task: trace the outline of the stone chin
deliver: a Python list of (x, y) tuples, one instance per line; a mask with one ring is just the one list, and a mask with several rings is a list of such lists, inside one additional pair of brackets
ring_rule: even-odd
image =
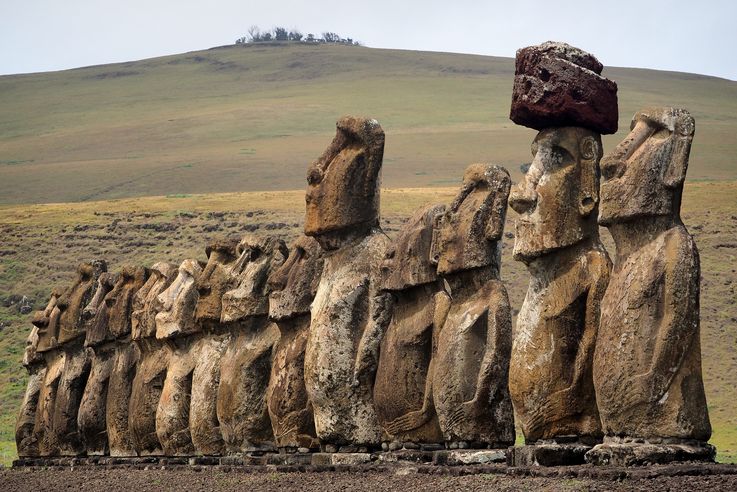
[(518, 261), (528, 264), (536, 259), (548, 254), (574, 245), (584, 240), (586, 236), (580, 227), (568, 228), (567, 234), (560, 237), (550, 231), (545, 231), (549, 228), (544, 224), (533, 223), (518, 218), (515, 227), (515, 240), (513, 252), (513, 258)]
[[(672, 215), (673, 202), (671, 196), (663, 197), (656, 184), (649, 186), (635, 185), (622, 179), (603, 182), (600, 188), (600, 200), (598, 216), (598, 224), (607, 227), (613, 224), (630, 222), (645, 217)], [(654, 193), (660, 193), (661, 199), (652, 198)]]

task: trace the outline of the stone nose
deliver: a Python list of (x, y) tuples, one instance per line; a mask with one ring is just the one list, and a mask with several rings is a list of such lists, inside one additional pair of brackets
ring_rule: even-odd
[(519, 214), (531, 212), (535, 207), (537, 199), (537, 193), (528, 185), (526, 181), (523, 181), (512, 189), (509, 198), (509, 205)]

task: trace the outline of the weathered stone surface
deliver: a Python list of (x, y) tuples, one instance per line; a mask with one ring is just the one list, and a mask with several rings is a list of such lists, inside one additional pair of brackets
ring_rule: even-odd
[(38, 443), (39, 437), (36, 433), (37, 428), (36, 423), (40, 397), (46, 373), (45, 359), (42, 353), (37, 350), (39, 345), (40, 333), (47, 328), (51, 314), (55, 307), (60, 294), (59, 290), (53, 290), (45, 310), (35, 312), (32, 319), (32, 328), (27, 339), (22, 362), (29, 375), (27, 387), (19, 411), (16, 423), (16, 447), (19, 457), (30, 457), (38, 455)]
[(58, 384), (56, 398), (53, 403), (54, 409), (53, 426), (59, 454), (72, 456), (82, 454), (84, 450), (82, 439), (78, 427), (78, 412), (90, 371), (91, 355), (85, 350), (83, 337), (88, 324), (83, 315), (84, 308), (93, 297), (97, 288), (99, 276), (106, 271), (106, 263), (101, 260), (79, 264), (76, 279), (58, 300), (57, 305), (60, 310), (59, 321), (59, 349), (64, 351), (64, 364)]
[(323, 266), (322, 250), (313, 238), (301, 236), (292, 245), (286, 262), (272, 273), (268, 280), (271, 292), (269, 299), (269, 319), (278, 325), (280, 337), (274, 348), (271, 372), (267, 394), (267, 404), (276, 446), (281, 449), (288, 448), (304, 448), (313, 449), (319, 446), (315, 431), (313, 414), (304, 383), (304, 370), (305, 350), (310, 327), (310, 306), (318, 286)]
[(496, 463), (506, 463), (507, 459), (506, 449), (494, 449), (492, 450), (458, 450), (438, 451), (434, 453), (433, 460), (433, 465), (440, 465), (457, 466)]
[(36, 312), (31, 323), (38, 328), (38, 335), (39, 339), (35, 350), (40, 354), (44, 353), (54, 348), (58, 345), (59, 321), (61, 311), (57, 305), (58, 299), (65, 293), (61, 290), (55, 289), (52, 293), (47, 306), (43, 311)]
[(56, 349), (44, 352), (45, 365), (47, 369), (39, 395), (39, 400), (34, 431), (38, 440), (38, 450), (39, 456), (55, 456), (59, 454), (59, 443), (53, 425), (55, 407), (54, 403), (57, 397), (59, 384), (63, 371), (65, 359), (64, 351)]
[(586, 454), (592, 447), (578, 443), (569, 443), (541, 442), (534, 445), (529, 445), (513, 447), (508, 450), (507, 464), (514, 467), (555, 466), (564, 466), (581, 465), (585, 463), (586, 459)]
[[(390, 323), (381, 342), (380, 354), (373, 394), (378, 418), (384, 432), (383, 441), (430, 443), (439, 443), (443, 440), (432, 400), (432, 383), (430, 375), (434, 331), (435, 297), (440, 288), (434, 264), (431, 260), (431, 249), (435, 217), (444, 212), (445, 207), (441, 205), (425, 207), (416, 212), (400, 232), (394, 243), (388, 250), (381, 266), (382, 288), (393, 296), (393, 310)], [(403, 417), (420, 411), (421, 418), (408, 422)]]
[(316, 431), (321, 444), (335, 446), (351, 444), (376, 447), (380, 444), (380, 430), (372, 399), (372, 388), (381, 337), (389, 319), (391, 297), (379, 290), (379, 265), (389, 241), (378, 228), (379, 178), (383, 154), (384, 133), (376, 120), (347, 117), (338, 121), (336, 137), (323, 156), (308, 170), (307, 209), (304, 234), (315, 237), (325, 252), (323, 273), (312, 305), (312, 318), (305, 356), (305, 379), (307, 392), (313, 405)]
[(106, 453), (108, 449), (106, 417), (106, 405), (109, 380), (114, 360), (114, 342), (105, 342), (109, 338), (108, 331), (109, 307), (105, 302), (105, 297), (112, 290), (117, 276), (110, 273), (101, 273), (98, 279), (95, 293), (83, 310), (83, 317), (87, 326), (85, 344), (88, 355), (91, 359), (90, 373), (87, 380), (77, 416), (77, 422), (87, 455), (98, 455)]
[(219, 325), (222, 311), (222, 298), (224, 294), (235, 286), (237, 279), (235, 274), (231, 270), (231, 265), (238, 259), (237, 248), (239, 242), (235, 239), (219, 239), (209, 243), (206, 249), (208, 261), (197, 281), (198, 298), (195, 311), (195, 319), (199, 327)]
[(161, 455), (163, 452), (156, 433), (156, 412), (166, 376), (170, 353), (169, 347), (162, 341), (155, 338), (156, 332), (155, 316), (163, 308), (158, 296), (173, 282), (177, 271), (176, 265), (159, 261), (152, 266), (149, 278), (141, 289), (134, 295), (131, 322), (131, 337), (138, 348), (140, 355), (139, 364), (133, 381), (129, 406), (129, 424), (132, 446), (138, 455)]
[(515, 123), (538, 130), (553, 127), (575, 126), (588, 128), (601, 134), (611, 134), (617, 132), (618, 116), (617, 87), (616, 83), (600, 75), (603, 67), (594, 56), (564, 43), (547, 42), (540, 45), (523, 48), (517, 51), (514, 84), (510, 117)]
[[(649, 108), (639, 112), (633, 117), (631, 134), (602, 160), (601, 208), (598, 221), (609, 228), (616, 245), (617, 253), (611, 280), (602, 301), (602, 313), (594, 364), (594, 381), (605, 435), (635, 439), (629, 446), (636, 449), (637, 438), (654, 444), (665, 439), (671, 444), (696, 442), (702, 449), (711, 434), (702, 376), (699, 319), (699, 289), (700, 275), (699, 256), (695, 243), (680, 219), (680, 202), (694, 130), (694, 120), (686, 110), (672, 108)], [(635, 461), (647, 460), (648, 450), (626, 451)], [(680, 459), (690, 453), (666, 452), (670, 459)], [(610, 445), (613, 460), (618, 452)]]
[(586, 462), (596, 465), (615, 466), (640, 466), (678, 462), (714, 462), (717, 448), (703, 441), (689, 440), (676, 440), (672, 442), (662, 441), (653, 443), (642, 439), (627, 439), (606, 436), (602, 444), (596, 446), (586, 454)]
[(196, 331), (194, 314), (199, 296), (195, 283), (197, 279), (202, 272), (203, 266), (193, 259), (186, 259), (179, 266), (176, 278), (166, 290), (160, 294), (161, 310), (155, 317), (156, 325), (156, 339), (170, 339), (178, 336)]
[(601, 428), (593, 388), (592, 365), (602, 297), (608, 281), (611, 264), (606, 251), (599, 239), (596, 220), (598, 205), (598, 166), (601, 155), (600, 135), (582, 128), (567, 127), (546, 129), (540, 132), (533, 143), (533, 161), (523, 180), (512, 191), (509, 204), (519, 215), (516, 226), (514, 258), (526, 264), (531, 275), (528, 291), (518, 316), (513, 344), (509, 384), (517, 418), (528, 445), (543, 439), (552, 440), (571, 437), (588, 442), (601, 439)]
[(96, 260), (89, 263), (81, 263), (77, 270), (77, 276), (74, 282), (59, 299), (57, 304), (61, 310), (59, 325), (59, 343), (63, 344), (75, 339), (85, 333), (87, 324), (83, 318), (84, 307), (90, 302), (96, 291), (100, 274), (108, 270), (104, 260)]
[(138, 348), (130, 339), (133, 302), (134, 294), (144, 286), (150, 271), (142, 266), (124, 266), (119, 273), (114, 287), (105, 297), (105, 303), (109, 305), (108, 330), (111, 336), (115, 338), (114, 359), (110, 376), (106, 404), (106, 420), (109, 450), (112, 456), (135, 456), (129, 428), (129, 405), (135, 371), (140, 355)]
[(190, 422), (190, 405), (194, 367), (194, 362), (190, 356), (191, 340), (186, 335), (196, 331), (194, 316), (199, 295), (197, 289), (196, 283), (204, 268), (194, 259), (185, 259), (179, 267), (176, 278), (158, 297), (162, 309), (156, 316), (156, 338), (165, 340), (171, 351), (166, 376), (156, 412), (156, 433), (165, 455), (174, 456), (186, 456), (194, 453), (189, 426)]
[(514, 420), (508, 385), (508, 377), (512, 336), (511, 313), (506, 289), (500, 280), (501, 244), (511, 181), (507, 170), (497, 166), (475, 163), (466, 169), (461, 190), (445, 213), (440, 216), (432, 247), (432, 257), (437, 263), (437, 272), (442, 277), (444, 288), (436, 297), (435, 325), (438, 332), (435, 336), (436, 352), (432, 364), (433, 379), (432, 384), (433, 399), (444, 439), (449, 446), (491, 447), (506, 447), (515, 441)]
[(233, 337), (222, 358), (220, 372), (220, 383), (217, 394), (217, 416), (226, 448), (230, 452), (241, 452), (274, 449), (274, 439), (266, 401), (266, 393), (271, 372), (273, 348), (279, 338), (279, 331), (276, 325), (268, 320), (268, 307), (270, 288), (268, 281), (269, 275), (283, 264), (289, 254), (283, 240), (268, 237), (258, 238), (249, 235), (244, 237), (238, 245), (238, 259), (231, 267), (238, 280), (238, 286), (223, 295), (221, 321), (228, 324)]
[(336, 122), (336, 136), (320, 158), (309, 166), (307, 178), (308, 186), (306, 197), (306, 213), (304, 230), (306, 235), (310, 236), (348, 229), (358, 226), (372, 227), (378, 225), (380, 172), (383, 159), (384, 141), (384, 133), (377, 120), (346, 116)]

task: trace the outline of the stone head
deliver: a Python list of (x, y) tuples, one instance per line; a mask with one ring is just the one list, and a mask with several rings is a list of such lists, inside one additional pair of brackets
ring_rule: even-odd
[(230, 290), (223, 295), (221, 321), (224, 323), (237, 322), (249, 317), (268, 315), (270, 290), (268, 281), (269, 275), (283, 265), (288, 255), (288, 250), (283, 240), (270, 237), (258, 237), (251, 235), (247, 235), (239, 242), (237, 250), (238, 258), (231, 267), (233, 275), (237, 277), (238, 285), (235, 289)]
[(110, 338), (108, 327), (109, 313), (109, 309), (104, 300), (107, 295), (113, 288), (117, 279), (117, 274), (106, 272), (102, 272), (97, 279), (97, 285), (94, 294), (84, 309), (82, 315), (86, 330), (85, 346), (94, 346), (107, 340)]
[(598, 235), (596, 220), (599, 197), (599, 161), (603, 152), (599, 133), (580, 127), (546, 128), (538, 133), (532, 144), (533, 161), (520, 183), (514, 187), (510, 195), (509, 205), (519, 214), (516, 224), (516, 235), (514, 249), (514, 258), (527, 263), (545, 254), (576, 244), (586, 238)]
[(377, 120), (346, 116), (340, 119), (336, 124), (337, 130), (335, 138), (320, 158), (309, 166), (307, 178), (308, 184), (306, 195), (306, 211), (304, 231), (307, 236), (319, 236), (347, 229), (377, 226), (379, 221), (380, 177), (384, 146), (384, 133)]
[(630, 133), (614, 150), (602, 159), (601, 166), (602, 179), (601, 188), (601, 204), (599, 212), (599, 223), (606, 226), (614, 223), (625, 222), (645, 216), (673, 216), (679, 219), (681, 196), (689, 159), (690, 149), (695, 129), (694, 118), (684, 109), (663, 107), (644, 109), (635, 114), (632, 120)]
[(130, 334), (131, 328), (131, 318), (134, 294), (143, 287), (149, 274), (149, 269), (142, 266), (124, 266), (119, 273), (113, 288), (105, 297), (104, 302), (109, 310), (108, 315), (108, 329), (113, 338), (120, 338)]
[(165, 262), (156, 262), (150, 269), (150, 273), (148, 279), (142, 288), (134, 295), (133, 302), (133, 311), (131, 317), (131, 339), (137, 339), (150, 338), (155, 337), (156, 330), (155, 319), (156, 314), (161, 310), (161, 305), (158, 299), (160, 293), (164, 291), (172, 282), (177, 272), (177, 267), (173, 264)]
[(198, 324), (203, 325), (210, 323), (220, 323), (223, 294), (234, 287), (237, 279), (233, 274), (231, 267), (238, 257), (237, 251), (238, 239), (219, 239), (211, 242), (206, 248), (206, 252), (208, 259), (206, 266), (196, 282), (199, 297), (195, 312), (195, 319)]
[(488, 164), (473, 164), (465, 170), (461, 190), (448, 209), (437, 217), (431, 252), (431, 261), (437, 264), (437, 273), (441, 275), (492, 265), (500, 268), (501, 241), (503, 233), (511, 181), (507, 170), (501, 167)]
[(287, 260), (270, 274), (267, 287), (271, 292), (269, 299), (269, 316), (272, 320), (279, 321), (309, 313), (311, 304), (318, 287), (323, 266), (323, 259), (322, 250), (316, 240), (307, 236), (301, 236), (292, 243)]
[(34, 327), (28, 339), (32, 341), (33, 331), (36, 330), (35, 341), (35, 345), (31, 344), (26, 346), (26, 352), (24, 355), (24, 361), (27, 354), (30, 358), (33, 351), (35, 358), (35, 352), (43, 352), (49, 350), (57, 345), (56, 339), (58, 335), (58, 324), (60, 311), (57, 307), (57, 302), (62, 293), (59, 289), (54, 289), (51, 293), (48, 303), (44, 310), (36, 311), (33, 316), (31, 321)]
[(59, 343), (62, 344), (74, 339), (85, 333), (86, 326), (83, 320), (83, 310), (93, 296), (100, 274), (107, 270), (106, 262), (102, 260), (96, 260), (92, 262), (81, 263), (78, 267), (75, 281), (58, 300), (57, 305), (61, 311), (60, 322)]
[(398, 236), (386, 252), (381, 265), (382, 290), (399, 291), (437, 280), (436, 263), (431, 257), (431, 250), (435, 221), (437, 216), (445, 212), (445, 205), (428, 205), (418, 210), (403, 227)]
[(170, 285), (159, 295), (157, 300), (160, 306), (160, 311), (155, 315), (156, 331), (156, 339), (162, 339), (171, 338), (197, 331), (194, 316), (198, 298), (196, 282), (203, 270), (204, 265), (193, 259), (186, 259), (179, 266), (176, 277)]

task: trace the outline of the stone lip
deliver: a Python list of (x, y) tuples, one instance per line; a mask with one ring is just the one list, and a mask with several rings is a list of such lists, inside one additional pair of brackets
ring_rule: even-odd
[(550, 127), (571, 126), (585, 127), (603, 134), (615, 134), (618, 127), (617, 83), (601, 76), (603, 66), (593, 55), (564, 43), (547, 42), (540, 45), (523, 48), (517, 51), (510, 119), (520, 125), (539, 130)]

